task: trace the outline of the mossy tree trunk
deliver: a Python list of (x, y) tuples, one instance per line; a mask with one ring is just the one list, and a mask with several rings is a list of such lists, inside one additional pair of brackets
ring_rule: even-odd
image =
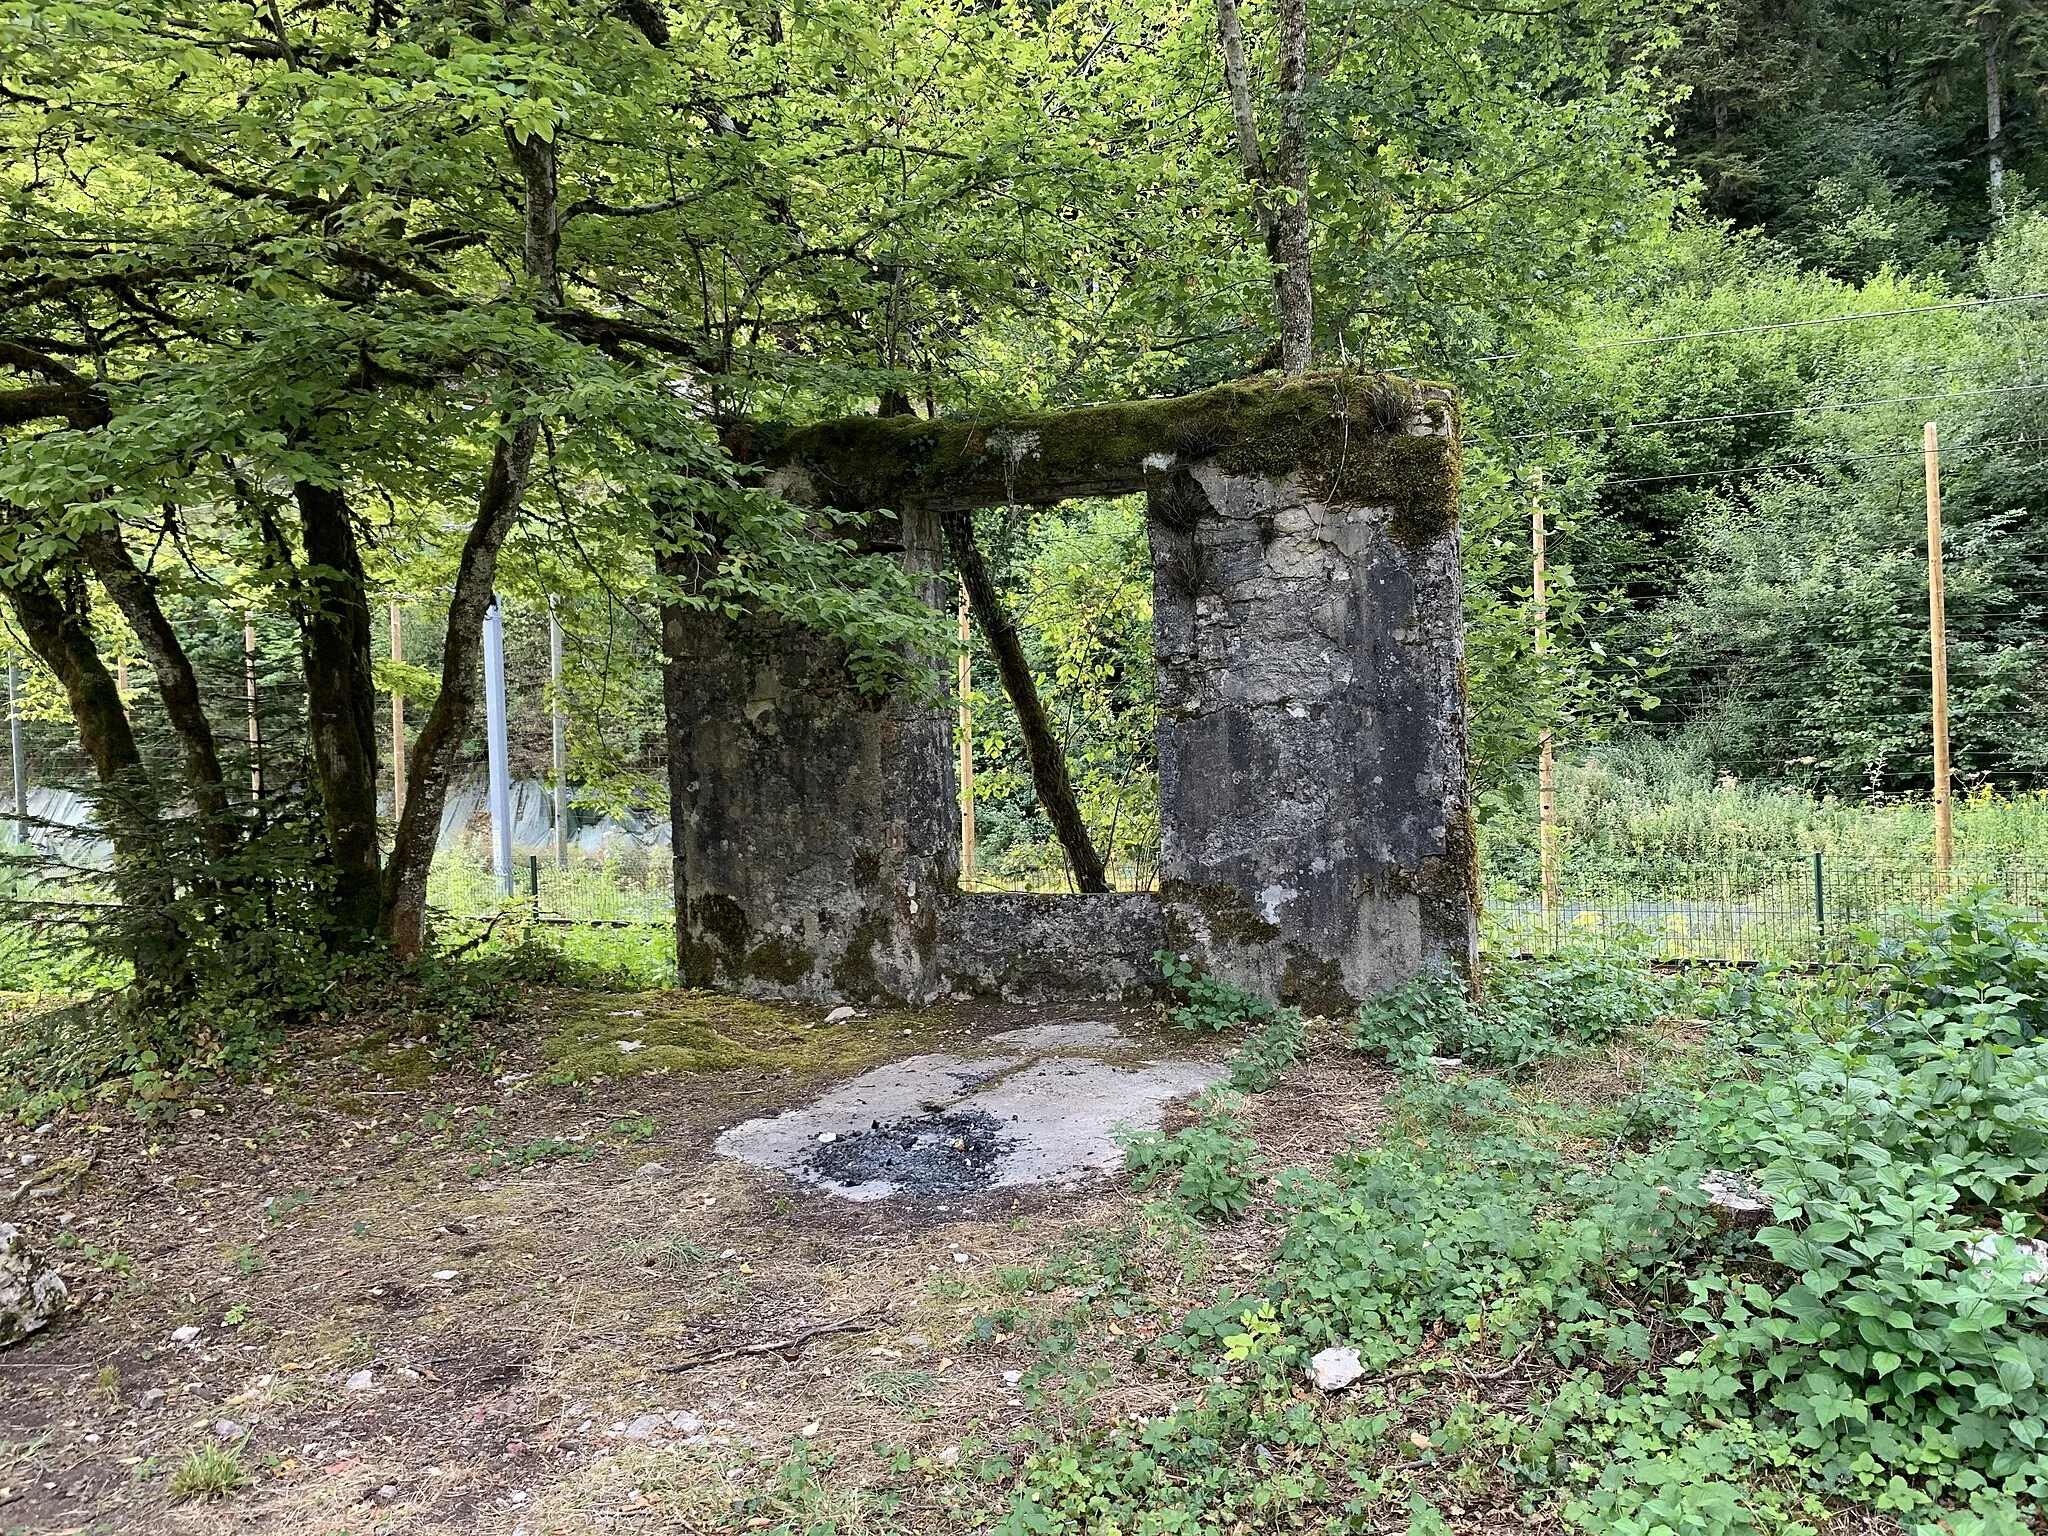
[(946, 535), (969, 595), (970, 607), (994, 653), (1004, 687), (1019, 720), (1034, 788), (1073, 870), (1077, 889), (1086, 894), (1110, 891), (1102, 860), (1089, 836), (1077, 804), (1063, 752), (1051, 728), (1017, 632), (979, 550), (970, 512), (951, 511), (940, 514)]

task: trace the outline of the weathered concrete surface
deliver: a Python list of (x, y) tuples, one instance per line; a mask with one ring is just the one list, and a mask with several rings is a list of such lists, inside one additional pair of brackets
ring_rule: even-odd
[[(935, 996), (940, 904), (957, 883), (958, 845), (949, 725), (944, 714), (897, 698), (862, 695), (847, 672), (841, 647), (812, 631), (766, 615), (729, 619), (673, 604), (664, 610), (665, 702), (669, 725), (679, 972), (686, 985), (727, 987), (754, 995), (924, 1002)], [(903, 561), (915, 576), (937, 570), (938, 529), (926, 519), (910, 518)]]
[(1028, 1003), (1075, 996), (1109, 1000), (1139, 999), (1156, 991), (1160, 971), (1151, 958), (1165, 943), (1165, 926), (1157, 899), (1146, 893), (1051, 895), (1012, 893), (969, 893), (947, 903), (941, 929), (940, 968), (949, 989)]
[(1127, 997), (1155, 983), (1154, 950), (1167, 947), (1266, 997), (1335, 1012), (1437, 962), (1469, 965), (1476, 949), (1476, 868), (1465, 745), (1455, 409), (1448, 390), (1345, 375), (1240, 382), (1175, 401), (1146, 401), (1000, 423), (863, 418), (804, 429), (763, 454), (772, 487), (795, 500), (873, 514), (869, 539), (925, 579), (938, 568), (935, 511), (1144, 489), (1150, 515), (1160, 688), (1161, 890), (1156, 898), (961, 895), (948, 712), (858, 698), (829, 644), (762, 620), (731, 626), (672, 609), (666, 617), (681, 960), (685, 980), (793, 997), (926, 1000), (950, 990), (1018, 998)]
[[(1464, 743), (1462, 603), (1455, 523), (1418, 531), (1399, 522), (1401, 508), (1317, 500), (1301, 479), (1238, 478), (1195, 464), (1153, 495), (1154, 610), (1160, 705), (1161, 896), (1171, 948), (1201, 954), (1211, 972), (1264, 996), (1332, 1013), (1399, 983), (1428, 961), (1468, 965), (1476, 948), (1469, 782)], [(1416, 413), (1411, 432), (1449, 432), (1449, 419)]]
[(1226, 1075), (1219, 1062), (1133, 1059), (1134, 1043), (1112, 1025), (1090, 1022), (1012, 1031), (991, 1041), (1011, 1048), (980, 1058), (928, 1053), (879, 1067), (837, 1086), (806, 1107), (743, 1123), (723, 1133), (714, 1145), (719, 1153), (784, 1173), (848, 1199), (866, 1201), (906, 1194), (926, 1197), (1029, 1184), (1070, 1182), (1121, 1166), (1116, 1128), (1157, 1128), (1167, 1103), (1198, 1092)]
[(0, 1223), (0, 1347), (8, 1346), (47, 1326), (62, 1310), (68, 1295), (63, 1280), (30, 1250), (25, 1235), (13, 1224)]

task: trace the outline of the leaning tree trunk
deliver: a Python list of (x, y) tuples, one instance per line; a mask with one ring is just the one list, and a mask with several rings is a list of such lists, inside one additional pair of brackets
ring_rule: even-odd
[(145, 993), (175, 1004), (190, 996), (193, 986), (189, 949), (175, 916), (176, 885), (172, 870), (162, 855), (159, 811), (114, 679), (101, 657), (85, 620), (37, 574), (6, 584), (6, 593), (18, 624), (31, 647), (64, 688), (78, 737), (103, 791), (96, 799), (99, 828), (114, 846), (114, 883), (123, 908), (136, 980)]
[(1019, 638), (975, 541), (970, 512), (947, 512), (940, 518), (969, 595), (969, 606), (990, 643), (1006, 691), (1018, 716), (1035, 791), (1072, 866), (1078, 890), (1092, 894), (1110, 891), (1102, 861), (1089, 836), (1076, 801), (1063, 752), (1052, 731)]
[(377, 936), (383, 907), (381, 857), (376, 806), (378, 759), (370, 616), (365, 576), (347, 502), (341, 490), (301, 481), (294, 485), (306, 557), (303, 585), (302, 643), (312, 764), (322, 800), (324, 825), (337, 882), (333, 911), (349, 941), (360, 945)]
[(206, 715), (195, 670), (174, 629), (157, 600), (154, 580), (137, 566), (118, 530), (101, 530), (84, 536), (80, 545), (84, 557), (137, 636), (153, 670), (165, 715), (179, 740), (185, 764), (186, 788), (204, 824), (202, 833), (208, 852), (218, 860), (231, 855), (237, 843), (215, 737)]
[(141, 767), (141, 758), (115, 683), (82, 619), (38, 576), (29, 576), (8, 584), (6, 591), (18, 623), (30, 645), (64, 688), (82, 747), (102, 785), (115, 785)]
[[(446, 797), (476, 703), (484, 618), (491, 605), (499, 552), (518, 516), (539, 433), (539, 420), (519, 419), (496, 445), (475, 520), (465, 541), (449, 611), (440, 692), (414, 746), (403, 811), (383, 880), (382, 930), (401, 961), (419, 957), (426, 943), (426, 887)], [(545, 307), (561, 307), (557, 165), (554, 145), (533, 134), (519, 141), (507, 129), (507, 144), (524, 184), (524, 270), (535, 300)]]
[(449, 612), (439, 695), (412, 749), (404, 809), (384, 876), (382, 930), (400, 959), (415, 959), (423, 952), (426, 939), (426, 886), (447, 794), (476, 705), (484, 619), (491, 604), (498, 554), (516, 518), (539, 432), (539, 422), (528, 418), (497, 446), (476, 519), (465, 542)]

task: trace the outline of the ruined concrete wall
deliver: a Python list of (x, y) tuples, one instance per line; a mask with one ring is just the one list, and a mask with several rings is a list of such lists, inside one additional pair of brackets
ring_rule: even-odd
[[(899, 697), (863, 696), (849, 678), (840, 646), (816, 633), (763, 614), (731, 619), (672, 604), (664, 611), (665, 700), (669, 731), (680, 979), (687, 985), (728, 988), (759, 996), (924, 1002), (936, 994), (940, 901), (957, 883), (957, 816), (947, 716)], [(916, 574), (937, 570), (937, 533), (927, 518), (906, 518), (905, 563)]]
[[(1200, 463), (1183, 467), (1151, 494), (1160, 711), (1161, 895), (1171, 947), (1203, 956), (1212, 973), (1266, 996), (1333, 1013), (1397, 984), (1431, 961), (1466, 966), (1475, 954), (1473, 859), (1464, 735), (1461, 589), (1454, 521), (1417, 519), (1401, 504), (1359, 505), (1318, 494), (1304, 477), (1237, 477)], [(1403, 425), (1414, 436), (1449, 432), (1449, 415), (1418, 412)]]
[(1036, 997), (1130, 995), (1155, 981), (1154, 949), (1171, 946), (1236, 985), (1317, 1011), (1340, 1011), (1437, 961), (1468, 965), (1475, 952), (1476, 870), (1465, 747), (1455, 411), (1448, 390), (1348, 375), (1240, 382), (1192, 396), (992, 423), (865, 418), (808, 428), (759, 453), (772, 488), (797, 501), (869, 514), (867, 547), (896, 548), (914, 574), (938, 569), (936, 510), (1145, 490), (1151, 515), (1160, 700), (1162, 887), (1157, 897), (961, 896), (948, 711), (858, 697), (830, 643), (762, 618), (731, 625), (672, 608), (665, 616), (681, 957), (685, 981), (790, 997), (925, 1000), (950, 990)]
[(1156, 992), (1160, 973), (1152, 958), (1163, 946), (1166, 938), (1162, 909), (1152, 893), (1057, 895), (990, 892), (964, 894), (947, 903), (941, 929), (940, 966), (949, 990), (1031, 1003), (1069, 997), (1135, 1000)]

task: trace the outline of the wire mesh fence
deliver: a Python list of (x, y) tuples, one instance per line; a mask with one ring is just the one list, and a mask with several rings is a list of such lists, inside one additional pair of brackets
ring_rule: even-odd
[(463, 925), (493, 919), (534, 922), (546, 926), (672, 927), (675, 915), (672, 858), (665, 852), (635, 850), (601, 862), (572, 860), (567, 866), (558, 866), (551, 857), (530, 855), (515, 861), (509, 893), (495, 876), (488, 860), (460, 855), (445, 855), (435, 860), (428, 883), (429, 908), (437, 918)]
[(1539, 891), (1495, 881), (1486, 892), (1481, 925), (1481, 948), (1490, 953), (1544, 955), (1589, 938), (1630, 936), (1660, 959), (1811, 961), (1839, 955), (1861, 934), (1896, 936), (1956, 894), (1983, 887), (2027, 908), (2040, 909), (2048, 899), (2048, 867), (2012, 858), (1966, 862), (1944, 874), (1925, 862), (1852, 862), (1816, 853), (1792, 859), (1724, 857), (1656, 871), (1613, 867), (1594, 872), (1563, 871), (1556, 900), (1546, 905)]
[[(1529, 882), (1496, 877), (1488, 882), (1481, 913), (1481, 949), (1493, 955), (1546, 955), (1589, 940), (1628, 939), (1640, 952), (1660, 960), (1805, 962), (1833, 958), (1864, 934), (1896, 935), (1958, 893), (1985, 887), (2028, 909), (2048, 908), (2048, 864), (2019, 858), (1966, 860), (1945, 877), (1924, 861), (1883, 863), (1816, 854), (1793, 858), (1722, 853), (1694, 861), (1563, 869), (1556, 899), (1547, 905)], [(437, 858), (428, 885), (433, 924), (445, 942), (460, 944), (488, 930), (493, 942), (543, 930), (570, 954), (660, 976), (673, 970), (675, 909), (672, 859), (666, 850), (631, 849), (603, 861), (576, 860), (561, 868), (548, 856), (522, 856), (509, 893), (479, 851), (462, 849)], [(0, 991), (70, 982), (64, 941), (103, 913), (106, 894), (83, 887), (0, 900)], [(979, 890), (1068, 890), (1054, 870), (1042, 878), (983, 879)], [(1150, 890), (1157, 879), (1152, 867), (1122, 866), (1112, 872), (1118, 890)]]

